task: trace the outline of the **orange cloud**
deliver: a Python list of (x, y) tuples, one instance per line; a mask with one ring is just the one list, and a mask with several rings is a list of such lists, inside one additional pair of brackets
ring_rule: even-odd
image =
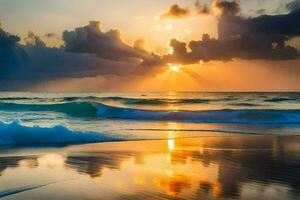
[(187, 8), (183, 8), (178, 5), (179, 4), (175, 4), (171, 6), (170, 6), (168, 11), (165, 13), (161, 15), (162, 20), (164, 18), (173, 18), (178, 19), (186, 17), (189, 15), (189, 10)]

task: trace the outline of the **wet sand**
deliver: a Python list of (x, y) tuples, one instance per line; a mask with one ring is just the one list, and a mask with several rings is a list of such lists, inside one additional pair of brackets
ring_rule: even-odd
[(271, 136), (227, 136), (222, 137), (205, 137), (201, 138), (159, 141), (144, 141), (105, 143), (59, 147), (37, 148), (22, 147), (16, 148), (0, 148), (0, 199), (29, 199), (33, 200), (62, 199), (70, 200), (83, 199), (93, 200), (138, 199), (146, 200), (161, 199), (220, 199), (265, 200), (300, 199), (300, 137), (294, 136), (287, 137)]

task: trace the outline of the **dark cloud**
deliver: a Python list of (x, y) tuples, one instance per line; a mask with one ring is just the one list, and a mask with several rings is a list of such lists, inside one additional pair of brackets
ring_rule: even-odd
[(210, 9), (209, 5), (208, 5), (204, 3), (202, 3), (198, 0), (195, 2), (195, 6), (198, 14), (203, 15), (211, 14), (210, 13)]
[(173, 49), (173, 54), (164, 57), (165, 62), (188, 63), (194, 63), (200, 61), (220, 60), (227, 61), (235, 58), (240, 59), (256, 59), (279, 60), (294, 59), (299, 57), (299, 51), (295, 48), (286, 44), (287, 41), (293, 37), (300, 36), (300, 10), (292, 9), (290, 13), (282, 15), (274, 15), (272, 16), (264, 15), (252, 18), (244, 18), (237, 15), (240, 10), (239, 1), (214, 1), (213, 6), (217, 7), (221, 12), (218, 19), (218, 33), (219, 37), (217, 39), (211, 38), (206, 33), (200, 41), (191, 41), (189, 45), (175, 40), (170, 44)]
[(37, 80), (44, 79), (53, 79), (83, 77), (93, 77), (98, 75), (102, 75), (113, 74), (120, 75), (128, 73), (133, 69), (131, 63), (121, 62), (114, 61), (106, 59), (102, 59), (90, 54), (78, 53), (66, 52), (64, 48), (49, 48), (36, 45), (27, 45), (23, 47), (27, 54), (29, 58), (28, 65), (26, 66), (26, 70), (30, 77)]
[(47, 47), (46, 46), (46, 45), (40, 38), (40, 37), (35, 35), (34, 32), (30, 31), (29, 31), (27, 36), (24, 40), (26, 44), (26, 45), (31, 46), (35, 46), (43, 48)]
[[(235, 18), (231, 19), (231, 22), (234, 28), (238, 26), (246, 31), (250, 32), (251, 30), (253, 33), (260, 34), (276, 35), (291, 36), (299, 36), (300, 34), (300, 23), (299, 19), (300, 15), (300, 10), (296, 11), (293, 11), (288, 14), (278, 15), (264, 15), (254, 18), (244, 19), (240, 18)], [(235, 30), (235, 32), (242, 31), (240, 30)]]
[[(154, 70), (159, 66), (169, 63), (190, 64), (201, 61), (243, 59), (285, 60), (299, 58), (299, 52), (296, 48), (289, 45), (292, 38), (300, 36), (300, 17), (299, 0), (288, 3), (286, 7), (289, 12), (285, 14), (273, 15), (263, 15), (256, 17), (246, 18), (241, 16), (239, 1), (235, 0), (228, 1), (222, 0), (215, 0), (210, 8), (205, 7), (209, 10), (218, 9), (218, 38), (212, 38), (208, 34), (204, 34), (201, 39), (185, 43), (174, 39), (169, 41), (174, 53), (164, 56), (160, 56), (146, 50), (144, 39), (139, 39), (131, 45), (124, 42), (119, 30), (110, 30), (106, 32), (101, 30), (99, 21), (92, 21), (86, 26), (76, 28), (70, 31), (63, 31), (64, 46), (57, 48), (48, 48), (41, 38), (30, 31), (24, 40), (25, 44), (20, 44), (20, 38), (6, 32), (0, 28), (0, 81), (10, 80), (14, 82), (25, 80), (33, 83), (59, 79), (104, 76), (109, 75), (120, 76), (139, 75)], [(171, 17), (180, 18), (188, 15), (189, 11), (175, 4), (169, 10), (164, 17)], [(202, 3), (197, 2), (195, 7), (204, 8)], [(0, 83), (0, 87), (7, 87), (7, 84)], [(45, 37), (55, 36), (49, 33)]]
[(24, 50), (22, 49), (18, 43), (20, 39), (18, 36), (12, 35), (6, 32), (2, 29), (0, 27), (0, 78), (3, 79), (11, 78), (16, 70), (20, 70), (21, 66), (21, 61), (25, 59), (26, 59), (26, 54)]
[(46, 32), (45, 37), (50, 38), (54, 38), (58, 36), (54, 33), (47, 33)]
[(171, 6), (170, 6), (168, 11), (160, 16), (162, 17), (160, 18), (173, 18), (177, 19), (187, 17), (189, 14), (189, 10), (187, 8), (183, 8), (178, 5), (179, 4), (175, 4)]
[(96, 21), (92, 21), (89, 25), (82, 27), (77, 28), (73, 31), (65, 31), (63, 34), (63, 38), (65, 42), (66, 51), (70, 52), (79, 53), (85, 53), (94, 54), (101, 58), (119, 61), (122, 60), (127, 60), (142, 59), (146, 56), (144, 52), (138, 50), (124, 43), (121, 38), (121, 34), (119, 30), (111, 30), (105, 33), (100, 29), (100, 22)]
[(256, 14), (261, 15), (265, 14), (266, 13), (266, 9), (260, 9), (256, 11)]
[(28, 36), (24, 39), (25, 45), (19, 44), (20, 38), (5, 32), (0, 28), (0, 89), (6, 89), (7, 85), (10, 85), (10, 88), (19, 88), (13, 85), (19, 84), (20, 88), (42, 82), (60, 79), (105, 76), (113, 75), (117, 76), (140, 75), (152, 69), (151, 65), (158, 65), (161, 61), (160, 57), (152, 53), (147, 52), (144, 48), (144, 40), (137, 40), (132, 47), (123, 42), (119, 31), (114, 30), (104, 33), (98, 27), (98, 22), (92, 22), (87, 26), (78, 28), (73, 31), (64, 31), (65, 46), (58, 48), (53, 48), (47, 47), (40, 37), (36, 35), (31, 31), (28, 32)]
[(107, 59), (115, 61), (124, 61), (133, 63), (137, 64), (147, 62), (152, 62), (152, 59), (156, 59), (155, 56), (141, 48), (141, 41), (137, 41), (140, 43), (137, 49), (137, 43), (135, 44), (135, 48), (123, 42), (121, 38), (121, 34), (119, 30), (111, 30), (107, 32), (103, 32), (100, 28), (100, 21), (92, 21), (86, 26), (77, 28), (73, 31), (66, 31), (63, 33), (63, 37), (65, 44), (65, 48), (67, 52), (79, 53), (83, 53), (94, 54), (100, 58)]
[(198, 0), (195, 2), (195, 6), (198, 14), (209, 14), (213, 11), (212, 10), (216, 11), (217, 14), (223, 16), (233, 16), (240, 12), (240, 8), (239, 1), (237, 0), (213, 0), (212, 5), (210, 6), (205, 3), (202, 2)]
[(11, 47), (17, 44), (20, 40), (20, 38), (18, 36), (14, 35), (12, 35), (6, 32), (2, 29), (0, 27), (0, 47), (3, 48), (7, 47)]
[(192, 55), (187, 49), (187, 44), (183, 42), (181, 42), (175, 39), (171, 39), (170, 44), (171, 48), (172, 46), (173, 52), (171, 55), (167, 55), (163, 57), (164, 62), (167, 63), (173, 63), (188, 64), (196, 62), (198, 60), (192, 59)]
[(233, 16), (240, 12), (240, 4), (239, 0), (214, 0), (213, 5), (213, 7), (221, 12), (221, 15), (226, 16)]
[(296, 12), (300, 10), (300, 0), (295, 0), (291, 2), (286, 5), (287, 10), (291, 12)]

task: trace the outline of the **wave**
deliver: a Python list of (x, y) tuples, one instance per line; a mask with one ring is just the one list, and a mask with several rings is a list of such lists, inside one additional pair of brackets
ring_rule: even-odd
[(265, 102), (279, 102), (292, 101), (296, 101), (300, 99), (296, 98), (281, 98), (275, 97), (277, 98), (266, 99)]
[(253, 107), (262, 106), (260, 104), (248, 103), (232, 103), (227, 105), (238, 106), (249, 107)]
[(293, 123), (300, 123), (300, 110), (282, 110), (260, 109), (251, 109), (229, 110), (218, 110), (196, 111), (191, 111), (179, 110), (175, 111), (149, 110), (110, 106), (102, 103), (86, 102), (73, 102), (67, 103), (45, 104), (27, 104), (5, 103), (1, 102), (0, 105), (0, 110), (5, 111), (22, 112), (31, 111), (44, 112), (42, 111), (51, 112), (60, 112), (68, 115), (74, 117), (98, 118), (107, 119), (141, 120), (173, 121), (188, 121), (208, 123), (284, 123), (288, 124)]
[(98, 117), (105, 118), (117, 119), (138, 120), (147, 120), (170, 121), (190, 121), (194, 122), (217, 123), (288, 123), (300, 123), (300, 110), (222, 110), (200, 111), (170, 111), (146, 110), (129, 108), (125, 108), (110, 106), (102, 104), (98, 104)]
[[(205, 104), (217, 102), (230, 102), (229, 105), (244, 106), (255, 106), (255, 104), (241, 103), (230, 103), (240, 99), (234, 96), (230, 96), (218, 98), (145, 98), (145, 96), (141, 96), (141, 98), (135, 97), (123, 97), (115, 96), (103, 97), (91, 96), (79, 97), (71, 96), (69, 97), (55, 97), (51, 98), (33, 97), (0, 97), (0, 101), (20, 101), (51, 102), (69, 103), (76, 102), (87, 102), (104, 103), (108, 101), (112, 101), (119, 102), (125, 105), (156, 105), (179, 104)], [(298, 101), (299, 97), (295, 96), (289, 97), (277, 97), (269, 98), (266, 96), (261, 96), (264, 102), (277, 103), (288, 101)]]
[[(207, 104), (215, 102), (227, 102), (239, 100), (235, 97), (218, 98), (214, 99), (198, 98), (150, 98), (146, 99), (140, 98), (136, 98), (116, 97), (105, 97), (103, 98), (99, 98), (97, 99), (100, 103), (104, 101), (117, 101), (122, 103), (126, 105), (159, 105), (178, 104)], [(89, 100), (92, 97), (88, 97)]]
[[(122, 104), (129, 105), (156, 105), (177, 104), (192, 104), (196, 103), (200, 104), (204, 103), (208, 103), (212, 101), (221, 101), (223, 100), (221, 99), (179, 99), (173, 98), (175, 99), (167, 98), (139, 98), (117, 97), (103, 97), (90, 96), (86, 97), (73, 97), (53, 98), (49, 98), (27, 97), (4, 97), (0, 98), (0, 101), (20, 101), (22, 100), (42, 102), (44, 101), (55, 102), (65, 102), (65, 103), (78, 101), (81, 102), (87, 102), (85, 101), (102, 103), (104, 102), (109, 101), (121, 102)], [(225, 101), (226, 101), (226, 99), (222, 99)]]
[(86, 102), (74, 102), (68, 103), (48, 104), (28, 104), (8, 103), (2, 103), (4, 102), (0, 103), (0, 110), (5, 111), (16, 111), (20, 112), (27, 111), (40, 111), (59, 112), (63, 113), (76, 117), (96, 117), (97, 109), (97, 105), (96, 103)]
[(34, 98), (22, 97), (0, 97), (0, 100), (5, 101), (6, 101), (13, 100), (11, 101), (16, 100), (31, 100)]
[(37, 126), (31, 127), (21, 125), (19, 122), (14, 122), (7, 124), (0, 121), (0, 145), (28, 145), (35, 144), (33, 145), (54, 144), (75, 144), (92, 143), (99, 142), (116, 141), (120, 141), (121, 139), (110, 137), (104, 134), (98, 133), (89, 132), (73, 131), (63, 126), (56, 126), (48, 128), (40, 127)]
[(175, 99), (169, 98), (151, 98), (147, 99), (139, 98), (135, 98), (117, 97), (104, 97), (97, 100), (106, 101), (117, 101), (122, 103), (126, 105), (159, 105), (178, 104), (192, 104), (196, 103), (200, 104), (204, 103), (208, 103), (214, 100), (210, 99), (185, 99), (173, 98)]

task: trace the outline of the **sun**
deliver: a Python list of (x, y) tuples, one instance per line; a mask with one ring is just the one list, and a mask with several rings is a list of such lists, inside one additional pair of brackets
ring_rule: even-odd
[(180, 72), (180, 70), (181, 70), (179, 66), (175, 65), (171, 65), (170, 67), (169, 65), (169, 69), (174, 72)]

